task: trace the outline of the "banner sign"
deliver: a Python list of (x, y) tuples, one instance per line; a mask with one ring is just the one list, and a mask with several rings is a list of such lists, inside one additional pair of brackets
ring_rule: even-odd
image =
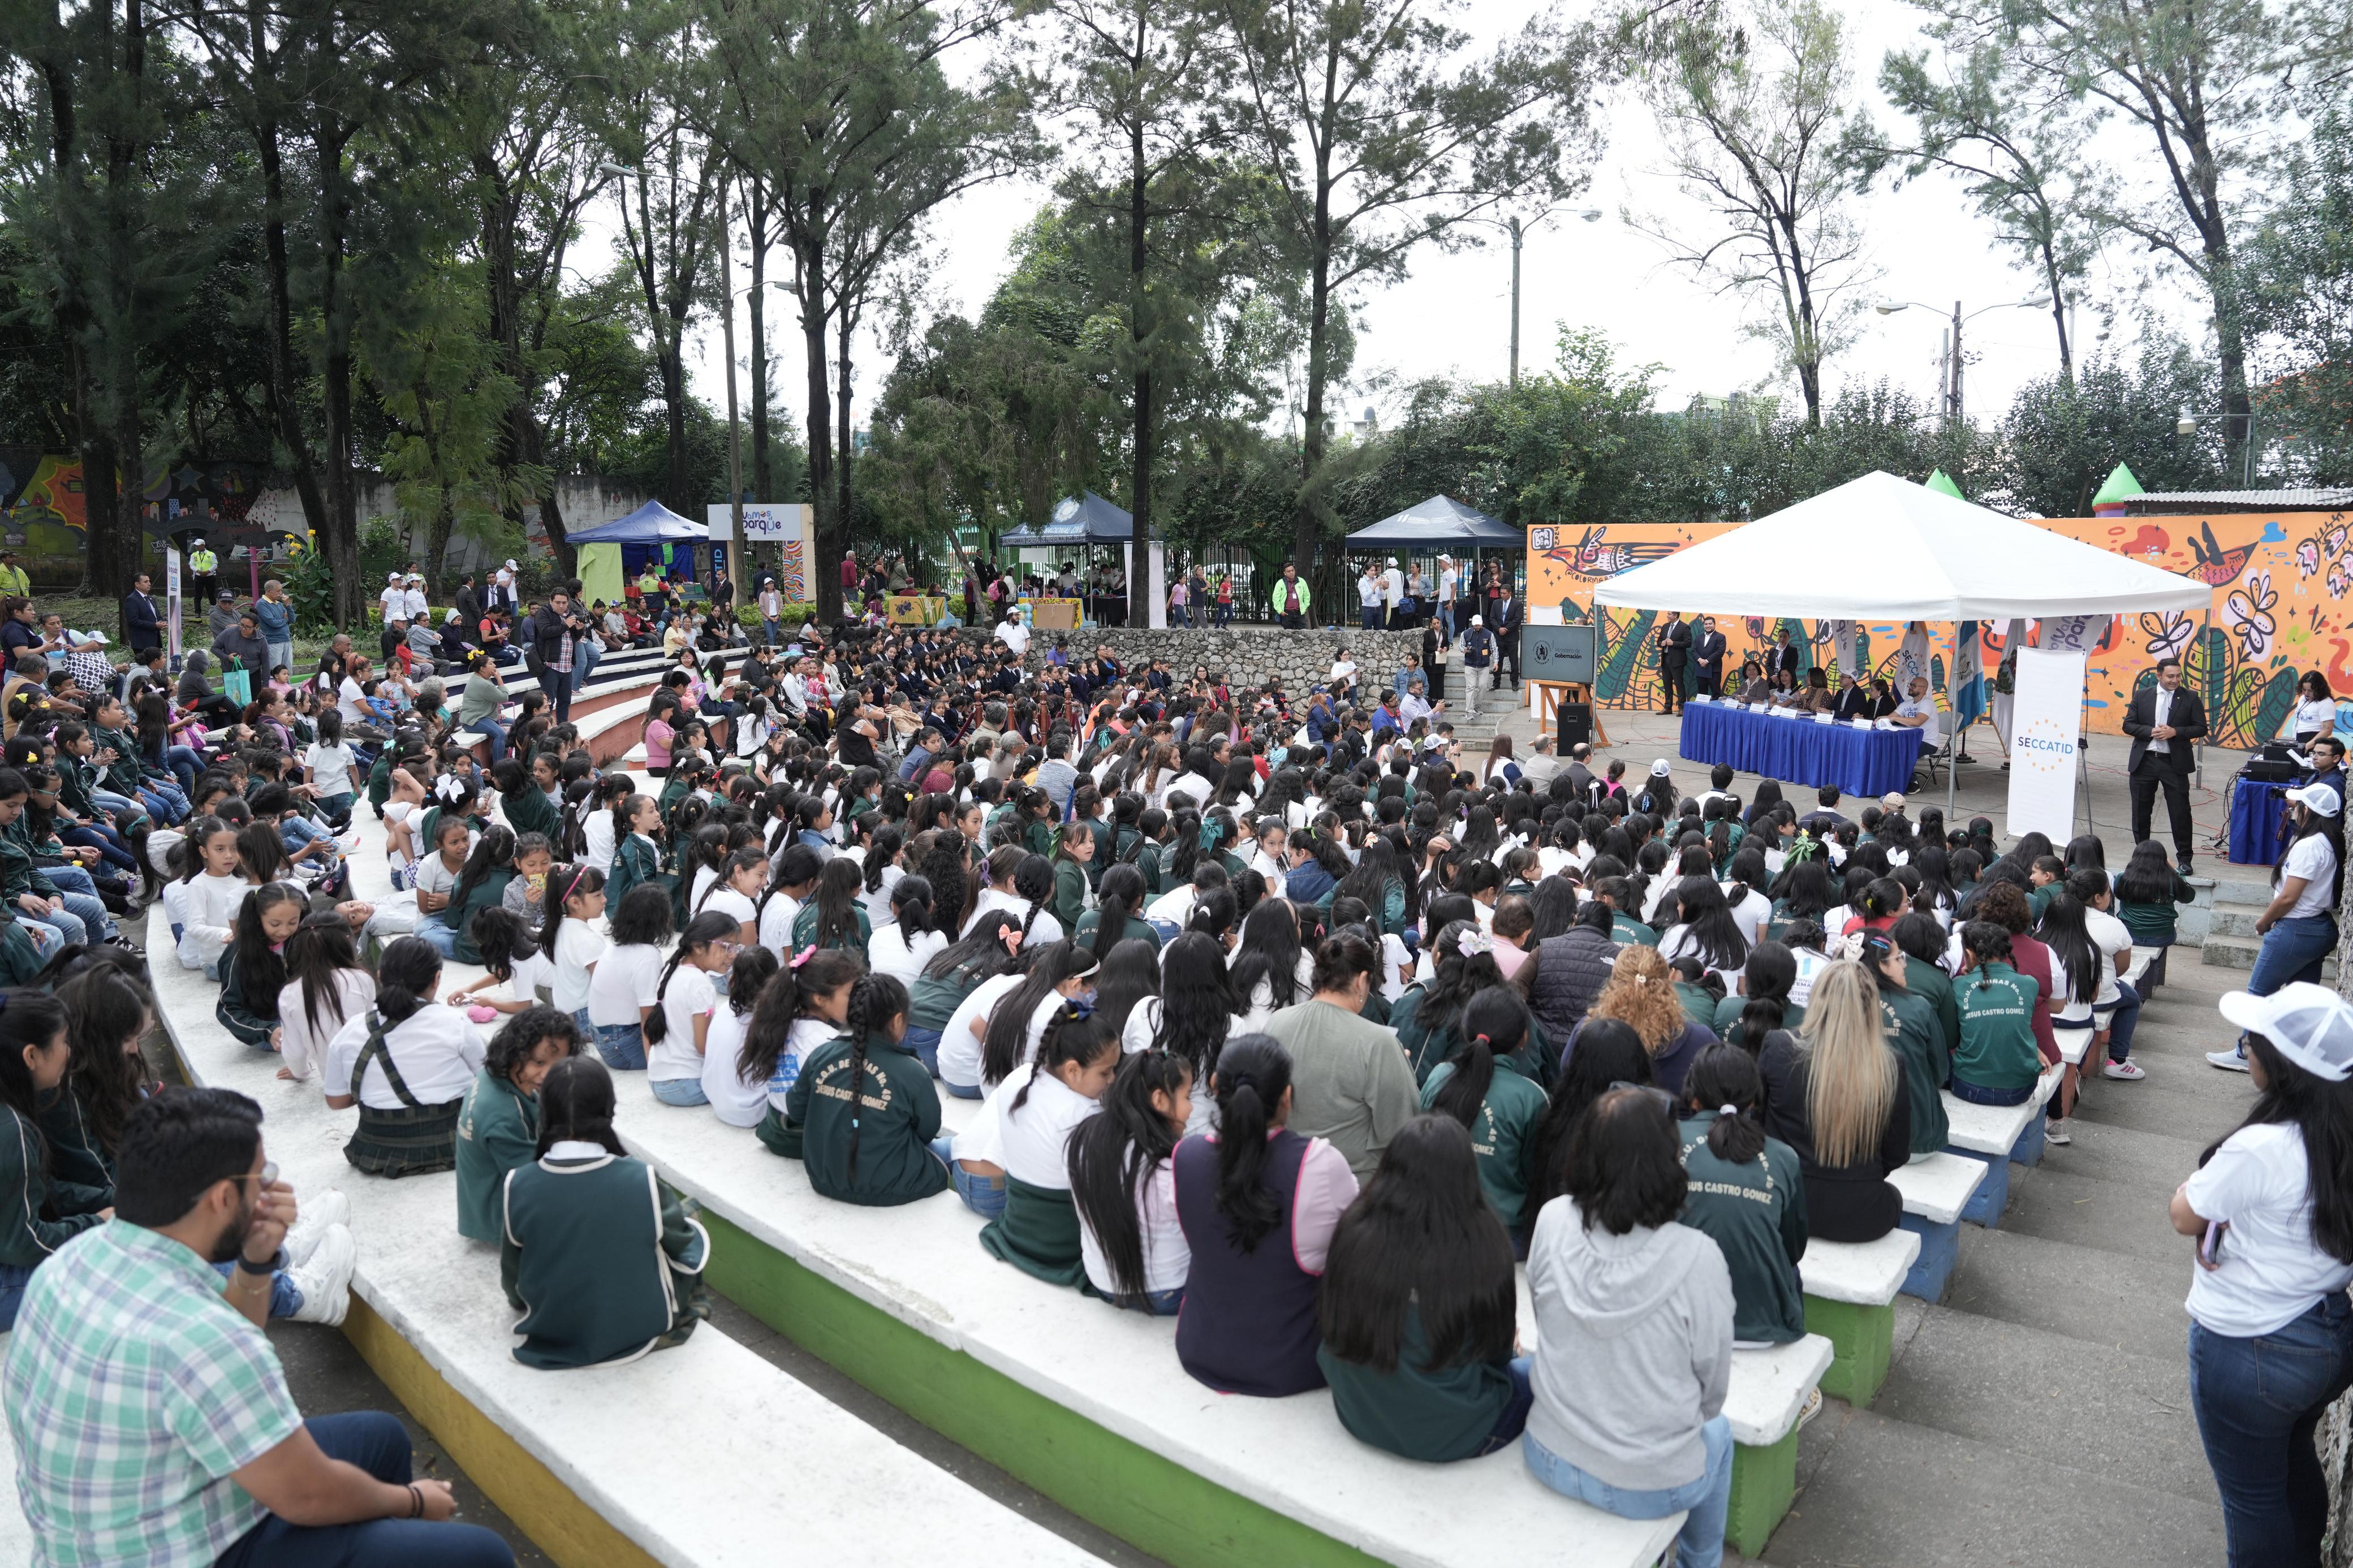
[(168, 640), (167, 645), (167, 668), (175, 670), (179, 668), (182, 649), (182, 628), (183, 561), (179, 550), (167, 547), (165, 551)]
[(2013, 837), (2040, 830), (2057, 844), (2073, 837), (2079, 738), (2084, 700), (2084, 654), (2042, 648), (2018, 649), (2014, 685), (2006, 833)]

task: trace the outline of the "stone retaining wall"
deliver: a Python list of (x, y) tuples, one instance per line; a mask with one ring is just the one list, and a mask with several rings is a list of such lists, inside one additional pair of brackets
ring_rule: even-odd
[[(1166, 659), (1174, 674), (1188, 679), (1196, 665), (1204, 666), (1233, 686), (1255, 688), (1277, 674), (1294, 695), (1325, 680), (1340, 648), (1346, 648), (1360, 668), (1360, 681), (1401, 668), (1407, 651), (1420, 652), (1420, 632), (1369, 632), (1353, 629), (1290, 631), (1264, 626), (1236, 626), (1219, 629), (1111, 628), (1032, 635), (1031, 663), (1034, 668), (1058, 634), (1067, 638), (1074, 662), (1091, 655), (1098, 645), (1106, 645), (1131, 668), (1154, 658)], [(962, 628), (960, 635), (976, 642), (989, 639), (976, 628)]]

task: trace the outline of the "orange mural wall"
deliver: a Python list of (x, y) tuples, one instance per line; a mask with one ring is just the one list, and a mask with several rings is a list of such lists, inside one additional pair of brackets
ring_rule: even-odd
[[(2087, 663), (2087, 700), (2094, 730), (2117, 733), (2125, 704), (2166, 653), (2184, 658), (2190, 684), (2210, 699), (2213, 739), (2221, 745), (2244, 750), (2280, 733), (2293, 709), (2295, 686), (2304, 672), (2318, 669), (2340, 699), (2340, 727), (2353, 727), (2353, 516), (2342, 511), (2051, 520), (2040, 525), (2209, 584), (2212, 616), (2204, 639), (2195, 615), (2145, 613), (2116, 617)], [(1724, 533), (1740, 523), (1535, 526), (1529, 530), (1528, 600), (1575, 623), (1593, 619), (1592, 589), (1602, 580)], [(1658, 709), (1663, 698), (1651, 632), (1661, 617), (1652, 612), (1604, 608), (1599, 698), (1606, 707)], [(1717, 618), (1730, 646), (1726, 676), (1776, 641), (1780, 623), (1759, 617)], [(1865, 626), (1865, 674), (1884, 674), (1892, 665), (1904, 628), (1880, 622)], [(1957, 627), (1929, 625), (1940, 696)], [(1829, 622), (1791, 620), (1792, 636), (1823, 650), (1828, 669)], [(1989, 677), (2004, 651), (2003, 626), (1993, 623), (1981, 631), (1982, 658)]]

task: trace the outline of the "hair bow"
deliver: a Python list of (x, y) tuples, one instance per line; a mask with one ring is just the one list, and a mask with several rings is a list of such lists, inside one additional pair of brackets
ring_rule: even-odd
[(814, 943), (804, 947), (791, 956), (787, 962), (787, 967), (797, 970), (811, 959), (818, 950)]
[(1018, 953), (1022, 943), (1023, 934), (1018, 927), (1008, 925), (1001, 929), (1000, 934), (1008, 953)]
[(1491, 952), (1493, 949), (1493, 939), (1489, 932), (1482, 929), (1472, 928), (1462, 932), (1457, 939), (1457, 952), (1465, 959), (1475, 954)]
[(1214, 851), (1224, 837), (1226, 829), (1224, 822), (1215, 817), (1206, 817), (1203, 821), (1199, 832), (1199, 848), (1204, 851)]
[(436, 780), (434, 788), (436, 795), (444, 801), (454, 804), (461, 798), (467, 787), (462, 780), (452, 773), (445, 773)]
[(1073, 1020), (1084, 1020), (1091, 1017), (1094, 1009), (1092, 1004), (1084, 998), (1065, 998), (1064, 1005), (1067, 1016)]

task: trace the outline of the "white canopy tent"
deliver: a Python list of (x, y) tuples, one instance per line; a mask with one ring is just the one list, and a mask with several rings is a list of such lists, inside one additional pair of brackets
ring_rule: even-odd
[(1609, 578), (1594, 589), (1596, 606), (1845, 621), (1985, 621), (2163, 611), (2210, 612), (2210, 586), (1877, 470), (1659, 561)]

